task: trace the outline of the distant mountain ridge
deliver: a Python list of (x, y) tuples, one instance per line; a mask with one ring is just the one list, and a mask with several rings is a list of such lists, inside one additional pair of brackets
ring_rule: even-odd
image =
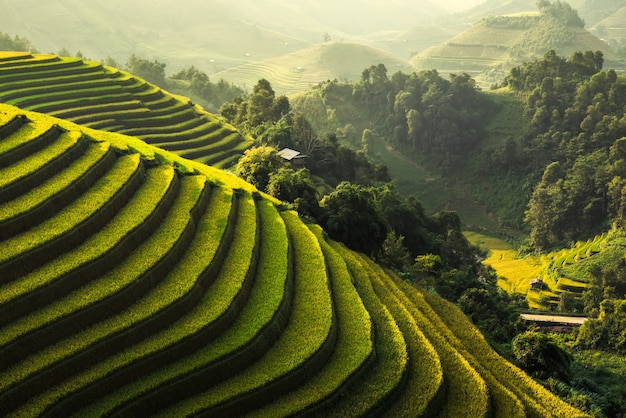
[(249, 88), (262, 78), (268, 79), (278, 94), (288, 94), (301, 92), (307, 90), (316, 85), (321, 81), (337, 79), (354, 81), (360, 79), (363, 69), (382, 63), (391, 71), (400, 71), (409, 72), (413, 70), (407, 61), (400, 60), (388, 52), (360, 44), (345, 42), (330, 42), (317, 45), (281, 56), (262, 61), (246, 64), (219, 72), (211, 74), (211, 78), (216, 79), (222, 78), (229, 82)]
[[(341, 78), (359, 73), (372, 62), (361, 58), (364, 49), (359, 48), (349, 69), (346, 64), (329, 63), (325, 69), (318, 62), (314, 73), (321, 75), (319, 79), (303, 78), (289, 66), (285, 71), (283, 62), (298, 54), (315, 51), (315, 47), (332, 42), (363, 45), (393, 54), (401, 62), (421, 53), (414, 61), (416, 69), (435, 68), (444, 72), (466, 71), (474, 75), (495, 63), (515, 64), (520, 60), (510, 60), (501, 52), (510, 47), (510, 38), (520, 34), (486, 33), (483, 40), (474, 38), (468, 50), (459, 50), (458, 45), (465, 45), (465, 35), (476, 35), (480, 20), (488, 16), (534, 11), (536, 7), (535, 0), (445, 2), (452, 7), (447, 11), (442, 4), (427, 0), (414, 1), (398, 0), (383, 3), (374, 0), (333, 2), (326, 0), (315, 2), (311, 0), (283, 3), (276, 0), (251, 1), (189, 0), (182, 7), (173, 0), (146, 1), (96, 0), (85, 2), (78, 0), (0, 0), (0, 26), (2, 32), (27, 38), (43, 53), (58, 53), (63, 47), (72, 54), (80, 52), (85, 58), (98, 60), (111, 57), (123, 64), (131, 54), (165, 63), (168, 75), (193, 65), (212, 77), (224, 75), (229, 80), (241, 79), (238, 73), (256, 71), (260, 62), (268, 61), (272, 69), (244, 77), (248, 86), (274, 71), (291, 73), (287, 79), (292, 85), (287, 91), (304, 88), (329, 78)], [(590, 31), (602, 38), (621, 37), (626, 30), (620, 27), (619, 2), (570, 0), (571, 7), (580, 8), (583, 19), (594, 24)], [(567, 55), (573, 49), (604, 49), (584, 33), (576, 35), (569, 48), (559, 52)], [(386, 64), (390, 61), (394, 70), (399, 68), (393, 58), (383, 56), (380, 61)], [(451, 15), (450, 10), (460, 10), (463, 5), (469, 8)], [(378, 59), (379, 52), (371, 51), (371, 59)], [(479, 41), (484, 48), (475, 48)], [(450, 50), (450, 44), (458, 44)]]
[[(618, 58), (609, 45), (585, 29), (581, 23), (574, 24), (566, 21), (566, 17), (558, 18), (549, 13), (541, 13), (535, 10), (484, 18), (455, 37), (439, 45), (430, 48), (414, 56), (410, 61), (417, 70), (436, 68), (443, 73), (457, 73), (466, 72), (475, 77), (484, 87), (497, 82), (510, 68), (538, 58), (551, 49), (561, 55), (568, 56), (578, 50), (602, 50), (608, 66), (616, 63)], [(503, 10), (523, 10), (523, 1), (508, 2), (509, 7)]]

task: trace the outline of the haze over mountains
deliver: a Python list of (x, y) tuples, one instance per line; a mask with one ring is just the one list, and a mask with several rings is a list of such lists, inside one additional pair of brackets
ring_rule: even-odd
[[(29, 38), (40, 52), (58, 52), (64, 48), (72, 54), (80, 53), (97, 61), (110, 56), (123, 65), (131, 54), (165, 63), (168, 75), (193, 65), (217, 80), (223, 78), (249, 89), (259, 78), (268, 78), (280, 93), (300, 91), (326, 79), (356, 79), (365, 67), (383, 62), (392, 73), (400, 69), (407, 72), (428, 67), (445, 71), (466, 71), (474, 75), (484, 71), (483, 62), (476, 69), (472, 60), (482, 61), (481, 53), (463, 51), (461, 65), (444, 63), (439, 67), (440, 57), (460, 52), (446, 50), (446, 42), (461, 44), (476, 41), (463, 39), (465, 33), (487, 16), (537, 12), (536, 0), (420, 1), (398, 0), (387, 2), (372, 0), (332, 0), (287, 2), (282, 0), (240, 0), (228, 2), (221, 0), (188, 0), (182, 4), (173, 0), (148, 1), (96, 0), (85, 2), (78, 0), (1, 0), (0, 32)], [(568, 3), (578, 10), (592, 32), (613, 39), (620, 39), (626, 29), (622, 28), (620, 18), (626, 10), (626, 2), (573, 0)], [(508, 48), (507, 40), (502, 44), (499, 33), (480, 33), (481, 42), (488, 40), (497, 50)], [(601, 41), (587, 41), (581, 47), (593, 46), (610, 55), (610, 48)], [(433, 46), (436, 56), (410, 60)], [(488, 60), (507, 60), (491, 53)], [(319, 47), (338, 44), (328, 49)]]

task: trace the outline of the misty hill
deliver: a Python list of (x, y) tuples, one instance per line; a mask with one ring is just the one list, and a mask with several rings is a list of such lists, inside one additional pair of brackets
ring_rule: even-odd
[(180, 7), (177, 1), (165, 0), (157, 3), (145, 0), (138, 0), (130, 2), (119, 0), (82, 2), (78, 0), (45, 1), (33, 0), (17, 1), (5, 0), (0, 2), (3, 12), (0, 16), (0, 26), (3, 32), (20, 35), (31, 40), (41, 52), (57, 52), (63, 47), (75, 54), (79, 50), (84, 56), (98, 60), (110, 56), (123, 63), (133, 53), (167, 63), (167, 71), (175, 72), (192, 65), (215, 71), (244, 63), (281, 55), (310, 46), (309, 42), (296, 39), (243, 21), (221, 2), (215, 0), (203, 1), (193, 0)]
[[(509, 15), (493, 16), (484, 18), (447, 42), (430, 48), (414, 56), (409, 62), (419, 70), (436, 68), (443, 73), (455, 73), (466, 72), (476, 78), (478, 82), (484, 86), (497, 82), (509, 68), (540, 57), (549, 50), (554, 50), (558, 53), (567, 56), (578, 50), (599, 50), (603, 52), (608, 66), (616, 62), (617, 57), (609, 46), (584, 28), (584, 23), (569, 5), (550, 6), (540, 11), (530, 11)], [(520, 2), (508, 2), (512, 5), (520, 6)]]
[(623, 6), (593, 25), (590, 30), (599, 37), (608, 41), (617, 41), (623, 43), (626, 38), (626, 1)]
[[(375, 1), (349, 2), (314, 1), (282, 3), (275, 0), (224, 2), (191, 0), (181, 7), (174, 0), (162, 0), (158, 4), (144, 0), (129, 2), (119, 0), (83, 2), (75, 0), (47, 1), (19, 1), (5, 0), (0, 3), (4, 12), (0, 15), (1, 32), (29, 39), (40, 52), (58, 53), (62, 49), (95, 60), (111, 57), (123, 64), (131, 54), (165, 63), (169, 75), (194, 65), (217, 81), (220, 77), (250, 87), (263, 77), (270, 79), (280, 93), (306, 90), (310, 85), (329, 79), (354, 79), (359, 77), (362, 68), (382, 62), (392, 68), (405, 67), (410, 52), (422, 49), (447, 39), (459, 30), (446, 30), (436, 37), (417, 34), (398, 37), (404, 31), (427, 22), (431, 23), (448, 12), (428, 1), (415, 2), (403, 0), (383, 4)], [(343, 46), (323, 47), (329, 40), (348, 44)], [(397, 54), (400, 60), (390, 55)]]
[[(463, 20), (470, 23), (476, 22), (485, 17), (523, 13), (531, 11), (536, 11), (537, 7), (537, 0), (487, 0), (467, 10), (457, 13), (449, 19), (455, 19)], [(571, 0), (566, 2), (577, 10), (584, 0)]]
[(253, 63), (246, 64), (216, 73), (210, 74), (212, 79), (223, 79), (229, 82), (249, 88), (262, 78), (268, 79), (278, 94), (287, 94), (305, 91), (322, 81), (335, 79), (355, 81), (359, 79), (364, 68), (381, 63), (394, 72), (410, 68), (409, 64), (384, 51), (356, 43), (338, 42), (330, 42), (317, 45), (279, 57)]
[[(223, 77), (251, 86), (262, 77), (270, 78), (276, 86), (291, 84), (284, 92), (296, 91), (327, 79), (340, 78), (352, 79), (366, 66), (383, 62), (391, 69), (399, 68), (391, 56), (378, 56), (379, 50), (367, 59), (365, 49), (343, 51), (354, 60), (354, 67), (346, 68), (347, 55), (337, 62), (329, 61), (324, 56), (320, 62), (306, 63), (307, 70), (301, 74), (297, 68), (306, 66), (293, 63), (292, 59), (306, 61), (300, 54), (316, 54), (316, 48), (330, 41), (363, 45), (393, 54), (402, 62), (413, 55), (416, 69), (435, 68), (444, 72), (465, 71), (475, 74), (487, 68), (517, 64), (519, 59), (510, 60), (506, 51), (519, 32), (487, 31), (479, 34), (477, 28), (467, 26), (489, 15), (507, 15), (536, 9), (533, 0), (487, 1), (465, 11), (473, 3), (398, 0), (390, 3), (367, 1), (318, 2), (312, 1), (282, 3), (277, 0), (224, 2), (217, 0), (189, 0), (183, 8), (173, 0), (162, 0), (157, 3), (141, 0), (130, 2), (119, 0), (82, 2), (78, 0), (43, 1), (27, 0), (2, 0), (0, 22), (2, 32), (27, 38), (42, 52), (56, 53), (64, 48), (72, 54), (79, 52), (87, 58), (98, 60), (111, 57), (123, 64), (131, 54), (165, 63), (168, 75), (193, 66), (213, 77)], [(573, 49), (597, 49), (593, 43), (577, 34), (571, 41), (572, 47), (558, 51), (567, 55)], [(269, 61), (264, 69), (261, 61)]]
[(582, 4), (576, 6), (585, 20), (588, 26), (594, 26), (603, 20), (609, 18), (623, 8), (626, 7), (626, 1), (622, 0), (585, 0), (581, 2)]
[(497, 15), (506, 15), (535, 10), (535, 0), (521, 0), (493, 1), (489, 0), (459, 12), (439, 17), (433, 21), (413, 26), (409, 29), (398, 32), (383, 33), (368, 37), (374, 44), (403, 58), (410, 58), (428, 49), (445, 43), (466, 30), (477, 22), (486, 17)]

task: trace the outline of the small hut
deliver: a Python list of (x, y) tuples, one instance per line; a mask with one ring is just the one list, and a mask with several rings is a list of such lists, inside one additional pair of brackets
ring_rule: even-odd
[(289, 148), (284, 148), (279, 151), (279, 155), (286, 161), (290, 163), (294, 169), (302, 168), (305, 167), (305, 160), (308, 156), (297, 151)]
[(542, 279), (538, 278), (535, 278), (531, 280), (530, 283), (531, 290), (542, 290), (544, 287), (544, 283)]

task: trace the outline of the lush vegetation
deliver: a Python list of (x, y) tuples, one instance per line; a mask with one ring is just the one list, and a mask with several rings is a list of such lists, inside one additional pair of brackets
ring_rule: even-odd
[(192, 96), (200, 98), (202, 103), (207, 105), (207, 109), (212, 112), (217, 112), (224, 103), (231, 102), (237, 97), (245, 95), (245, 91), (240, 87), (221, 79), (216, 82), (212, 82), (207, 74), (192, 66), (171, 75), (168, 84), (175, 88), (177, 87), (176, 81), (181, 81), (187, 83), (187, 87)]
[(8, 34), (0, 32), (0, 50), (5, 51), (24, 51), (37, 52), (34, 46), (31, 41), (23, 37), (16, 35), (12, 37)]
[(307, 156), (307, 166), (313, 175), (321, 176), (329, 184), (336, 185), (342, 180), (368, 184), (389, 181), (386, 167), (371, 163), (363, 152), (356, 152), (338, 142), (335, 134), (319, 134), (313, 127), (305, 114), (293, 111), (289, 99), (285, 96), (277, 96), (267, 80), (261, 79), (254, 87), (252, 95), (248, 98), (238, 97), (234, 102), (224, 104), (221, 109), (222, 115), (241, 130), (254, 137), (259, 145), (266, 145), (281, 149), (287, 147), (295, 149)]
[[(345, 415), (391, 413), (490, 416), (577, 416), (581, 412), (564, 404), (492, 351), (470, 319), (492, 345), (580, 410), (600, 416), (624, 410), (617, 397), (587, 381), (561, 340), (532, 330), (514, 336), (525, 329), (518, 316), (528, 302), (497, 287), (506, 281), (480, 262), (481, 252), (465, 238), (458, 214), (449, 210), (427, 215), (417, 198), (402, 196), (391, 182), (387, 168), (370, 160), (381, 142), (413, 159), (444, 182), (475, 181), (476, 199), (503, 209), (493, 196), (507, 193), (516, 203), (506, 209), (508, 225), (523, 227), (524, 215), (530, 235), (526, 251), (537, 252), (567, 244), (572, 248), (538, 258), (547, 285), (529, 305), (594, 315), (567, 344), (575, 348), (624, 352), (626, 272), (621, 247), (624, 223), (624, 83), (613, 70), (603, 71), (602, 52), (580, 52), (565, 60), (551, 51), (542, 59), (513, 69), (497, 93), (483, 93), (466, 73), (443, 79), (435, 70), (389, 76), (383, 64), (366, 68), (357, 83), (327, 81), (307, 97), (293, 101), (275, 94), (269, 82), (261, 79), (249, 96), (223, 82), (215, 84), (193, 66), (174, 77), (213, 106), (232, 99), (221, 108), (224, 118), (257, 140), (253, 149), (231, 126), (184, 99), (174, 97), (125, 72), (80, 59), (6, 54), (0, 63), (0, 95), (16, 104), (49, 112), (97, 128), (137, 135), (179, 156), (150, 147), (140, 141), (24, 112), (0, 121), (0, 171), (0, 241), (7, 249), (0, 258), (1, 375), (0, 402), (16, 414), (115, 413), (288, 414), (300, 412)], [(509, 100), (524, 112), (516, 120), (529, 122), (514, 135), (496, 139), (491, 130)], [(165, 85), (165, 64), (132, 56), (126, 66), (147, 80)], [(564, 20), (568, 28), (584, 24), (567, 3), (538, 2), (542, 15)], [(306, 152), (308, 169), (288, 165), (277, 152), (285, 146)], [(243, 153), (235, 171), (246, 183), (199, 163), (230, 164)], [(387, 271), (331, 239), (376, 259)], [(495, 171), (498, 193), (483, 187)], [(507, 25), (495, 18), (490, 25)]]
[[(48, 165), (39, 163), (34, 182), (19, 179), (0, 188), (9, 205), (16, 199), (32, 217), (36, 234), (3, 228), (20, 220), (9, 216), (2, 226), (2, 245), (9, 244), (14, 256), (0, 261), (2, 332), (0, 370), (0, 397), (4, 410), (18, 415), (130, 413), (179, 414), (186, 411), (226, 415), (342, 411), (349, 416), (364, 413), (379, 415), (388, 410), (405, 417), (414, 412), (488, 414), (491, 397), (487, 384), (505, 377), (481, 375), (485, 372), (462, 350), (454, 347), (453, 330), (442, 336), (443, 321), (435, 325), (437, 315), (412, 301), (422, 292), (406, 283), (402, 284), (367, 258), (331, 241), (319, 226), (306, 226), (294, 211), (285, 211), (280, 201), (259, 193), (251, 185), (209, 167), (152, 147), (133, 138), (86, 128), (2, 104), (0, 126), (7, 139), (0, 161), (27, 161), (33, 154), (43, 161), (48, 147), (53, 162), (58, 154), (80, 153), (69, 160), (69, 169), (84, 172), (85, 157), (94, 151), (93, 141), (110, 142), (112, 161), (106, 164), (100, 158), (86, 159), (99, 169), (80, 187), (66, 181), (66, 199), (44, 199), (48, 212), (36, 216), (38, 204), (29, 195), (30, 189), (44, 191), (49, 177), (37, 174)], [(452, 266), (469, 269), (458, 275), (478, 280), (474, 252), (461, 235), (459, 218), (450, 212), (426, 218), (417, 204), (409, 206), (388, 186), (357, 186), (345, 183), (328, 201), (344, 199), (342, 189), (365, 200), (384, 228), (394, 213), (405, 209), (409, 222), (426, 223), (420, 227), (438, 251), (434, 266), (452, 274)], [(48, 281), (24, 287), (16, 297), (10, 290), (31, 282), (41, 267)], [(60, 147), (66, 136), (89, 142), (76, 150)], [(447, 283), (439, 290), (457, 296), (468, 283)], [(94, 195), (103, 201), (72, 217)], [(19, 193), (3, 193), (11, 184), (20, 184)], [(26, 149), (11, 137), (30, 138)], [(9, 163), (0, 168), (4, 174), (17, 170)], [(422, 259), (424, 284), (428, 264)], [(83, 219), (77, 233), (71, 226)], [(374, 397), (364, 389), (376, 388)]]
[(528, 174), (534, 176), (539, 172), (544, 171), (530, 198), (527, 218), (531, 228), (531, 243), (535, 248), (543, 249), (601, 231), (612, 221), (621, 222), (621, 183), (623, 178), (621, 146), (625, 133), (623, 125), (624, 86), (613, 70), (601, 71), (603, 61), (601, 52), (575, 53), (568, 61), (550, 52), (540, 61), (512, 70), (506, 82), (515, 90), (527, 92), (524, 108), (530, 118), (532, 132), (523, 140), (522, 149), (514, 158), (527, 167)]
[(228, 168), (252, 142), (243, 137), (230, 125), (208, 113), (188, 99), (173, 95), (145, 81), (141, 77), (165, 86), (165, 65), (157, 61), (149, 61), (135, 55), (131, 56), (126, 66), (139, 76), (94, 62), (77, 58), (22, 53), (8, 55), (0, 64), (0, 100), (29, 109), (51, 114), (92, 128), (133, 135), (188, 158)]

